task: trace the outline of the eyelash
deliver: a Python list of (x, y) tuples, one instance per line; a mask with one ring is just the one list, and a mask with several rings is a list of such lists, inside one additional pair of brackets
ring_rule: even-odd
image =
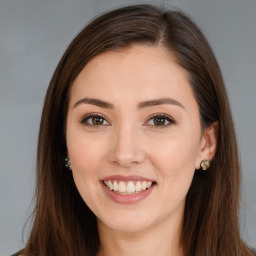
[[(99, 118), (105, 120), (102, 122), (107, 121), (105, 117), (103, 115), (99, 114), (88, 114), (84, 116), (83, 116), (81, 120), (80, 119), (80, 123), (93, 128), (99, 128), (105, 124), (98, 125), (88, 124), (87, 121), (92, 118)], [(159, 129), (160, 128), (164, 128), (172, 124), (176, 124), (175, 120), (168, 115), (159, 113), (157, 113), (150, 116), (147, 122), (154, 119), (155, 118), (162, 118), (168, 121), (170, 123), (158, 126), (156, 125), (152, 125)]]

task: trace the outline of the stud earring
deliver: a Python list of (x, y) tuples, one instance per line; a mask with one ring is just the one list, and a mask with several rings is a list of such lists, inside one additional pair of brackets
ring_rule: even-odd
[(200, 164), (201, 168), (205, 171), (206, 170), (210, 167), (210, 163), (209, 160), (203, 160)]
[(71, 165), (70, 161), (68, 157), (66, 157), (65, 160), (66, 164), (65, 162), (65, 166), (71, 170)]

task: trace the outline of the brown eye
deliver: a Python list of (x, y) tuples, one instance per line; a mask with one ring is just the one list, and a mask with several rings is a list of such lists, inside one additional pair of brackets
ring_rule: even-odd
[(109, 125), (109, 124), (105, 119), (105, 118), (99, 115), (88, 115), (83, 118), (82, 117), (81, 123), (86, 125), (88, 126), (97, 127), (105, 125)]
[(166, 119), (167, 118), (161, 117), (155, 117), (154, 120), (154, 124), (157, 125), (165, 125)]
[(156, 127), (163, 127), (163, 128), (171, 124), (175, 124), (175, 122), (171, 117), (164, 115), (155, 115), (149, 119), (148, 124)]
[(103, 118), (99, 117), (93, 117), (92, 119), (91, 117), (93, 125), (102, 125), (104, 121)]

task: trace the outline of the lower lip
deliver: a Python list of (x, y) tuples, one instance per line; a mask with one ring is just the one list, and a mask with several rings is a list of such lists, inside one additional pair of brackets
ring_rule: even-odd
[(136, 193), (128, 195), (124, 195), (116, 193), (108, 188), (102, 181), (101, 183), (106, 194), (114, 201), (120, 204), (127, 204), (136, 203), (143, 200), (144, 199), (150, 195), (156, 184), (154, 184), (149, 188), (143, 191)]

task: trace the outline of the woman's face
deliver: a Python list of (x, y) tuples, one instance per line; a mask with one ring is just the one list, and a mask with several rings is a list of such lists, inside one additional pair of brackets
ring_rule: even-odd
[(67, 120), (67, 147), (76, 186), (84, 201), (95, 214), (101, 224), (115, 230), (133, 232), (148, 229), (161, 222), (181, 219), (184, 208), (184, 202), (194, 174), (195, 168), (199, 168), (200, 163), (205, 157), (205, 140), (201, 130), (198, 106), (186, 77), (186, 72), (176, 63), (173, 55), (162, 47), (135, 45), (127, 49), (102, 53), (91, 60), (80, 73), (72, 85)]

